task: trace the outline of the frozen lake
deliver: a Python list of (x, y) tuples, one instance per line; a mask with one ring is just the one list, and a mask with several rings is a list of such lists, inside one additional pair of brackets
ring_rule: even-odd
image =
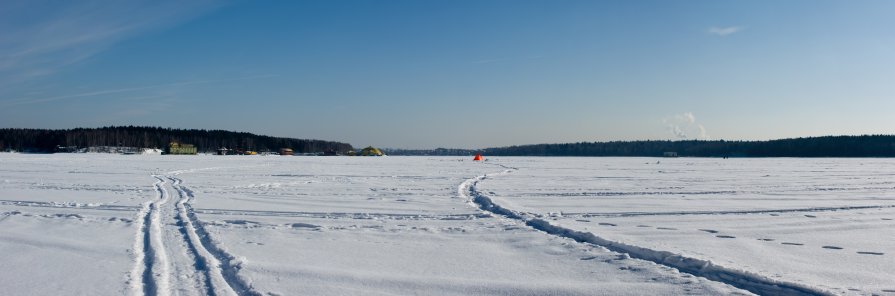
[(486, 295), (800, 294), (895, 295), (895, 159), (492, 158), (480, 164), (467, 158), (425, 157), (135, 156), (92, 154), (25, 155), (0, 153), (0, 286), (8, 294), (181, 295)]

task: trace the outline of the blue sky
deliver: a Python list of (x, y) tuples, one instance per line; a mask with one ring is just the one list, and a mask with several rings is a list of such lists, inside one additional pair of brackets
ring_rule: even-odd
[(895, 133), (895, 17), (894, 1), (467, 1), (2, 1), (0, 9), (0, 127), (60, 128), (135, 125), (232, 130), (279, 136), (347, 141), (353, 145), (410, 148), (474, 148), (537, 143), (651, 139), (764, 139), (826, 135)]

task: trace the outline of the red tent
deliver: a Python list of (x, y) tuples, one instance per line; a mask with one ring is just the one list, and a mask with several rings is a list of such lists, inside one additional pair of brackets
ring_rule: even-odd
[(482, 161), (484, 160), (481, 154), (476, 154), (473, 160), (476, 161)]

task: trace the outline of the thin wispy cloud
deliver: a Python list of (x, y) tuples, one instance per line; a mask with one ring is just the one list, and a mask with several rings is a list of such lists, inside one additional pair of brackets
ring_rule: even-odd
[(708, 34), (709, 34), (721, 37), (725, 37), (742, 31), (745, 30), (745, 27), (739, 26), (732, 26), (730, 27), (711, 27), (707, 30)]
[(139, 96), (120, 99), (120, 101), (128, 101), (122, 108), (105, 113), (93, 119), (94, 125), (101, 125), (117, 121), (124, 121), (135, 118), (148, 116), (162, 112), (169, 112), (176, 107), (178, 103), (178, 99), (169, 95), (151, 95), (147, 96)]
[(162, 84), (123, 88), (101, 90), (65, 95), (40, 98), (29, 98), (0, 102), (0, 106), (5, 107), (50, 102), (71, 99), (89, 97), (95, 97), (112, 94), (135, 92), (183, 86), (203, 84), (230, 82), (244, 80), (258, 79), (276, 77), (280, 75), (257, 75), (253, 76), (249, 76), (225, 79), (207, 80), (201, 80), (178, 82)]
[(55, 73), (62, 68), (87, 60), (117, 43), (140, 34), (178, 24), (207, 12), (221, 5), (211, 0), (199, 1), (175, 1), (171, 0), (149, 1), (4, 1), (0, 2), (0, 26), (3, 32), (0, 36), (0, 79), (7, 83), (24, 81), (36, 77)]
[(500, 62), (513, 61), (517, 61), (528, 60), (539, 59), (543, 57), (539, 55), (533, 55), (535, 56), (519, 57), (509, 57), (501, 58), (485, 59), (473, 61), (470, 63), (475, 64), (487, 64)]
[(486, 59), (474, 61), (473, 60), (472, 64), (487, 64), (492, 63), (505, 61), (512, 60), (512, 58), (500, 58), (496, 59)]

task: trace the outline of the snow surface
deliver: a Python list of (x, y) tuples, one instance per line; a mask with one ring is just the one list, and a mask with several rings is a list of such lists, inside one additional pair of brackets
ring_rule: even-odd
[(597, 235), (606, 245), (615, 243), (647, 249), (645, 255), (666, 252), (713, 265), (736, 274), (749, 275), (798, 287), (806, 287), (817, 293), (850, 294), (895, 294), (895, 159), (761, 159), (549, 158), (504, 161), (518, 168), (480, 182), (476, 188), (494, 203), (514, 214), (539, 218), (565, 230), (572, 230)]
[(769, 294), (895, 294), (893, 227), (895, 223), (895, 161), (878, 159), (494, 158), (482, 163), (453, 157), (375, 157), (169, 156), (84, 154), (0, 154), (0, 284), (4, 294), (183, 295), (596, 295)]

